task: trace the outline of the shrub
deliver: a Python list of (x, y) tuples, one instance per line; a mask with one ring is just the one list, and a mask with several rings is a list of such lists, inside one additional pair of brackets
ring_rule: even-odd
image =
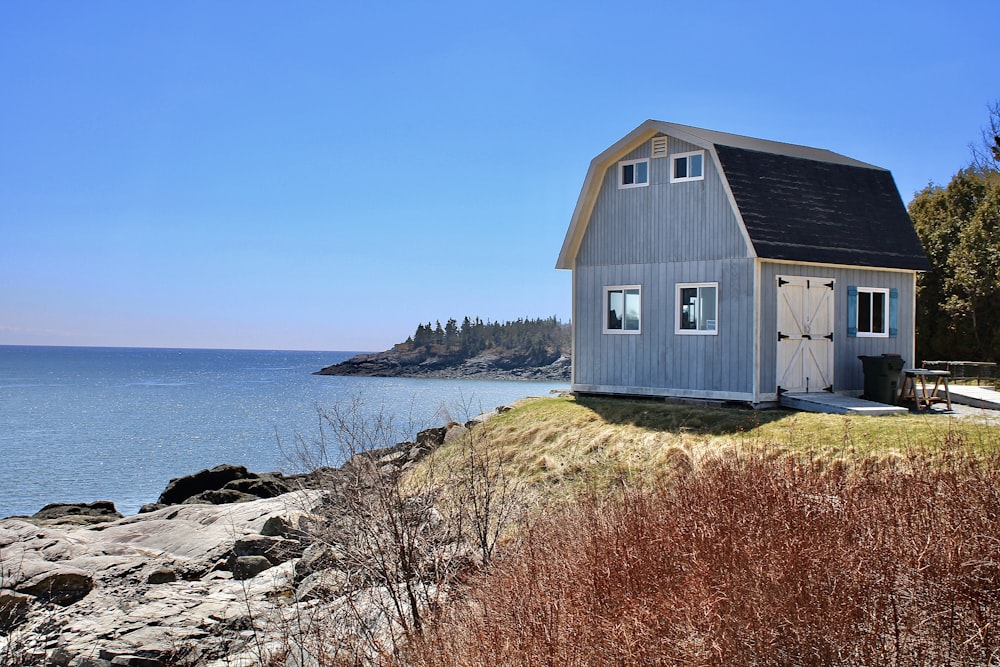
[(464, 598), (448, 606), (421, 642), (412, 646), (407, 660), (418, 665), (895, 665), (998, 664), (1000, 652), (1000, 467), (997, 462), (958, 457), (929, 462), (916, 455), (869, 466), (825, 466), (764, 457), (734, 456), (704, 462), (699, 470), (654, 491), (625, 490), (610, 498), (586, 497), (569, 510), (539, 517), (523, 533), (517, 545), (465, 589)]

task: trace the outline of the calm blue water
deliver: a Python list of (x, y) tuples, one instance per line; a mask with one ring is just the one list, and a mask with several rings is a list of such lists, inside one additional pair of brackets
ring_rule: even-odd
[(366, 413), (384, 410), (403, 431), (401, 440), (412, 436), (418, 428), (438, 425), (452, 418), (459, 420), (530, 395), (544, 395), (567, 384), (537, 382), (313, 376), (311, 372), (350, 357), (354, 353), (221, 350), (39, 347), (0, 346), (0, 517), (33, 513), (49, 502), (86, 502), (111, 499), (124, 514), (134, 514), (143, 503), (155, 501), (169, 479), (223, 463), (242, 464), (251, 470), (297, 472), (303, 467), (294, 451), (297, 438), (312, 441), (319, 437), (317, 407), (345, 406), (359, 400)]

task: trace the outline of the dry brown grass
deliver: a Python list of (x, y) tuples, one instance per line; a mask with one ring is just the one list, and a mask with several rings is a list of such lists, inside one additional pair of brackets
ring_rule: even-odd
[[(1000, 664), (1000, 453), (1000, 426), (936, 415), (877, 418), (679, 406), (637, 399), (534, 399), (489, 422), (481, 436), (534, 497), (539, 512), (507, 544), (497, 565), (469, 583), (409, 657), (416, 665), (889, 665)], [(454, 455), (447, 446), (434, 456), (439, 463)]]
[(677, 476), (669, 486), (589, 496), (562, 511), (545, 513), (528, 526), (503, 560), (466, 589), (464, 598), (446, 609), (424, 644), (415, 645), (410, 659), (416, 665), (993, 665), (1000, 657), (1000, 460), (949, 454), (934, 460), (914, 455), (867, 466), (817, 465), (791, 459), (740, 455), (704, 460), (696, 474)]

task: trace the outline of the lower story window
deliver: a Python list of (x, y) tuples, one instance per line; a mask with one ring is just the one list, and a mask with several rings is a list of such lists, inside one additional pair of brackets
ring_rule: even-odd
[(676, 334), (697, 334), (712, 335), (717, 334), (718, 288), (718, 283), (682, 283), (677, 285), (677, 301), (678, 305)]
[(857, 337), (888, 337), (888, 317), (889, 289), (857, 287)]
[(630, 286), (614, 286), (605, 288), (605, 333), (641, 333), (641, 303), (640, 286), (632, 285)]

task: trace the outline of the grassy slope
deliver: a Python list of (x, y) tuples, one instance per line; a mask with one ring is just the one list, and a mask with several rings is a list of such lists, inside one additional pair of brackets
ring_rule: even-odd
[[(477, 576), (416, 648), (408, 664), (440, 667), (556, 665), (997, 664), (1000, 620), (1000, 426), (939, 415), (852, 417), (787, 412), (696, 408), (645, 401), (564, 398), (526, 400), (477, 431), (535, 496), (541, 509), (496, 567)], [(445, 445), (429, 462), (461, 456), (461, 447)]]
[[(916, 451), (933, 453), (956, 449), (985, 453), (1000, 451), (1000, 426), (942, 415), (903, 415), (888, 417), (845, 416), (774, 410), (762, 411), (672, 405), (657, 401), (591, 398), (544, 398), (523, 400), (512, 410), (489, 421), (485, 436), (516, 475), (545, 502), (570, 498), (584, 489), (607, 489), (620, 484), (645, 486), (665, 480), (678, 471), (694, 469), (704, 458), (755, 450), (771, 456), (790, 455), (826, 462), (854, 464), (905, 456)], [(445, 446), (437, 456), (447, 459), (454, 453)]]

